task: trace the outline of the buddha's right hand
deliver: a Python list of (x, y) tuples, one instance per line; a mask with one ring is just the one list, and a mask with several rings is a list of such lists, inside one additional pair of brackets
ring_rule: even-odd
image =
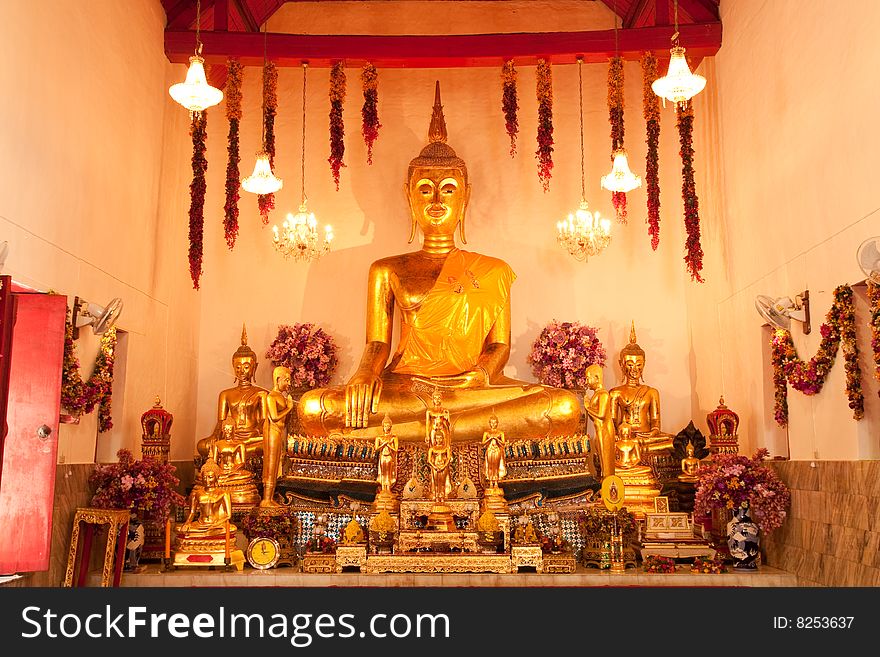
[(346, 408), (345, 427), (361, 428), (368, 426), (369, 414), (377, 412), (382, 388), (382, 382), (380, 377), (371, 373), (367, 374), (356, 373), (349, 382), (345, 390)]

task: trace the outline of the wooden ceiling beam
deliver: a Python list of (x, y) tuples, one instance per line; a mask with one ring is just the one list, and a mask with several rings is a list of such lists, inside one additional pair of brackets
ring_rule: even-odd
[[(193, 26), (196, 19), (197, 11), (197, 3), (193, 0), (179, 0), (171, 9), (166, 11), (167, 26), (170, 28), (183, 29)], [(215, 0), (203, 0), (200, 7), (203, 18), (206, 11), (210, 9), (215, 4)]]
[[(615, 30), (599, 31), (465, 35), (304, 35), (273, 33), (266, 35), (267, 56), (280, 67), (299, 67), (304, 60), (314, 67), (330, 67), (335, 61), (346, 60), (352, 67), (370, 62), (378, 67), (391, 68), (495, 67), (512, 58), (516, 65), (534, 65), (540, 57), (554, 63), (575, 63), (577, 56), (583, 56), (585, 62), (604, 62), (615, 53)], [(227, 57), (238, 57), (245, 66), (261, 66), (263, 61), (263, 34), (256, 32), (208, 32), (200, 33), (204, 46), (203, 55), (209, 63), (225, 63)], [(669, 26), (619, 29), (619, 52), (624, 59), (637, 60), (645, 50), (665, 51), (669, 48), (671, 33)], [(720, 22), (680, 25), (681, 40), (691, 57), (713, 56), (721, 46), (722, 27)], [(190, 30), (165, 29), (165, 52), (170, 62), (187, 63), (192, 53), (194, 38)]]
[(647, 18), (642, 16), (647, 13), (647, 10), (651, 4), (651, 0), (639, 0), (634, 3), (630, 11), (623, 20), (623, 28), (630, 28), (644, 26), (647, 22)]

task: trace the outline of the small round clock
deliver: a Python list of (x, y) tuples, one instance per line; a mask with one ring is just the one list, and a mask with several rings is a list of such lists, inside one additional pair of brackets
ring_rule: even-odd
[(251, 540), (247, 548), (246, 557), (251, 566), (256, 569), (266, 569), (273, 568), (278, 562), (280, 555), (280, 546), (276, 540), (268, 537), (257, 537)]

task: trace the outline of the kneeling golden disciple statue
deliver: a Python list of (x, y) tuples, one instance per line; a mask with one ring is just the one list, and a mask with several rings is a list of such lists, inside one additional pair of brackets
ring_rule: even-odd
[[(511, 348), (510, 288), (516, 274), (500, 259), (458, 249), (454, 232), (459, 228), (462, 242), (466, 243), (464, 222), (470, 191), (465, 163), (448, 144), (438, 82), (429, 133), (429, 143), (411, 163), (405, 188), (411, 212), (411, 242), (418, 225), (424, 237), (421, 250), (381, 259), (371, 265), (368, 277), (366, 344), (358, 368), (344, 387), (316, 389), (304, 394), (297, 409), (303, 433), (311, 435), (327, 435), (340, 432), (373, 440), (377, 420), (387, 414), (394, 418), (396, 434), (401, 441), (425, 440), (425, 414), (430, 410), (434, 389), (442, 390), (443, 407), (449, 412), (451, 439), (479, 441), (493, 411), (511, 435), (537, 438), (575, 434), (580, 424), (580, 402), (574, 392), (511, 379), (502, 374)], [(391, 356), (394, 309), (398, 310), (401, 321), (399, 345)]]

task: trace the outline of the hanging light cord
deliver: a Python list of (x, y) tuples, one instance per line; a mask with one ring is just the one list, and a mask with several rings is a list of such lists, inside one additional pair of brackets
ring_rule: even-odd
[(301, 164), (302, 194), (302, 201), (304, 205), (306, 201), (305, 190), (305, 161), (306, 127), (306, 73), (308, 65), (306, 62), (302, 62), (303, 72), (302, 110), (302, 160)]
[[(266, 122), (265, 118), (266, 106), (266, 100), (265, 89), (264, 87), (263, 102), (263, 110), (262, 133), (262, 148), (263, 152), (267, 152), (266, 143)], [(263, 25), (264, 41), (264, 64), (263, 68), (264, 84), (265, 86), (265, 82), (267, 59), (267, 22)]]
[(616, 56), (619, 56), (618, 26), (618, 15), (616, 9), (616, 0), (613, 5), (614, 21), (615, 45), (615, 52)]
[(678, 0), (674, 0), (674, 33), (672, 37), (673, 45), (677, 45), (678, 40), (679, 36), (678, 15)]
[(200, 40), (200, 0), (197, 0), (197, 6), (196, 29), (196, 39), (197, 53), (200, 57), (202, 50), (202, 44)]
[(579, 88), (579, 103), (580, 135), (580, 152), (582, 202), (585, 201), (585, 175), (584, 152), (584, 137), (583, 114), (582, 83), (582, 68), (583, 58), (579, 56), (577, 59), (578, 66)]

